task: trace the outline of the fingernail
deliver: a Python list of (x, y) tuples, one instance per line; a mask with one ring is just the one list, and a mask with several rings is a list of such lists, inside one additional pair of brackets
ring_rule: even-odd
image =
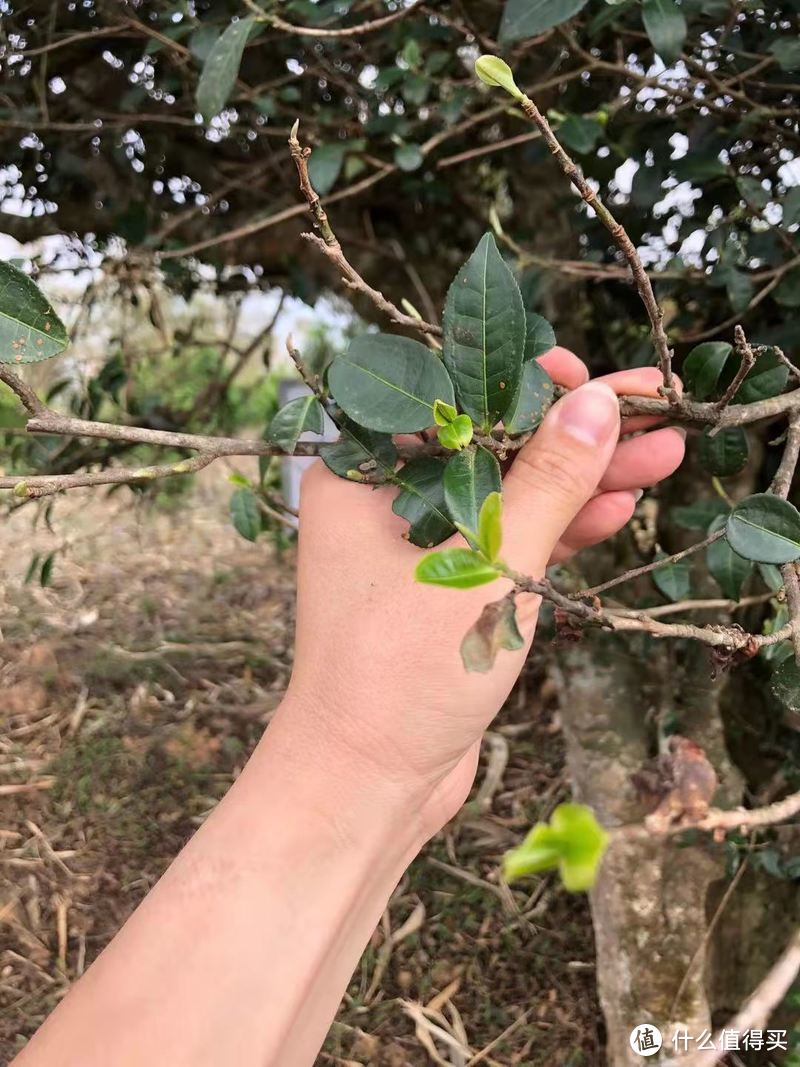
[(687, 436), (687, 430), (685, 427), (673, 426), (669, 428), (676, 432), (684, 441)]
[(637, 502), (641, 499), (644, 494), (644, 489), (632, 490), (632, 494), (635, 502)]
[(619, 421), (618, 397), (607, 385), (597, 382), (590, 382), (563, 396), (554, 413), (554, 420), (558, 428), (582, 443), (592, 446), (597, 446), (605, 442), (618, 425)]

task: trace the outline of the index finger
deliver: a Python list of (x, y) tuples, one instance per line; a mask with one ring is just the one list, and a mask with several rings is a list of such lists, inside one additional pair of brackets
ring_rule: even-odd
[[(619, 395), (635, 395), (647, 397), (660, 397), (659, 388), (663, 383), (663, 377), (659, 368), (650, 366), (649, 367), (635, 368), (611, 373), (596, 379), (606, 383)], [(635, 416), (623, 420), (621, 427), (621, 434), (634, 433), (660, 424), (664, 418), (657, 416)], [(677, 393), (682, 394), (683, 386), (679, 378), (673, 374), (673, 380)]]
[(555, 346), (536, 360), (549, 375), (556, 384), (571, 390), (576, 388), (588, 381), (589, 375), (588, 369), (581, 359), (569, 350), (561, 346)]

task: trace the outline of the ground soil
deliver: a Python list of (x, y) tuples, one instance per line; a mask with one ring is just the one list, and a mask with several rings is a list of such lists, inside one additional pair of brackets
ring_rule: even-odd
[[(7, 1063), (118, 929), (239, 772), (284, 691), (291, 670), (294, 585), (293, 550), (242, 540), (228, 524), (226, 470), (211, 469), (181, 506), (155, 507), (128, 492), (73, 494), (56, 504), (51, 529), (26, 506), (0, 525), (0, 992), (0, 1063)], [(475, 796), (459, 818), (434, 840), (406, 873), (359, 966), (318, 1063), (353, 1065), (587, 1065), (602, 1064), (602, 1036), (594, 986), (592, 933), (586, 898), (566, 895), (552, 878), (536, 879), (510, 890), (497, 879), (501, 853), (568, 793), (554, 693), (541, 664), (531, 663), (485, 746)], [(50, 586), (23, 581), (33, 552), (58, 550)]]

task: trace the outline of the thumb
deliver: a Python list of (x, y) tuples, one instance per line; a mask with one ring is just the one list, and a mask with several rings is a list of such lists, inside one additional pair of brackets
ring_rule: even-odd
[(531, 440), (521, 449), (504, 481), (504, 557), (511, 567), (537, 577), (543, 574), (553, 550), (569, 524), (594, 494), (611, 458), (618, 440), (620, 424), (618, 398), (609, 386), (599, 382), (589, 382), (561, 398), (552, 408)]

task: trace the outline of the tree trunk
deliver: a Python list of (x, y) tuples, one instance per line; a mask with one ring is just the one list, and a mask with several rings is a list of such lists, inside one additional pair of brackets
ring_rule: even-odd
[[(609, 1065), (631, 1067), (643, 1061), (628, 1043), (632, 1029), (642, 1023), (654, 1023), (662, 1032), (665, 1045), (679, 1027), (694, 1035), (711, 1026), (711, 1012), (705, 988), (705, 967), (709, 935), (706, 900), (710, 886), (725, 873), (704, 842), (689, 847), (677, 845), (673, 839), (634, 840), (614, 839), (590, 898), (596, 939), (598, 990), (607, 1025)], [(681, 732), (702, 744), (723, 783), (716, 799), (721, 803), (735, 803), (741, 791), (741, 780), (726, 754), (719, 708), (719, 687), (709, 684), (709, 664), (701, 649), (687, 648), (676, 655), (675, 647), (640, 639), (628, 641), (603, 633), (588, 636), (559, 655), (556, 670), (569, 767), (577, 799), (591, 806), (607, 828), (641, 820), (644, 811), (629, 778), (656, 750), (656, 719), (678, 713)]]

